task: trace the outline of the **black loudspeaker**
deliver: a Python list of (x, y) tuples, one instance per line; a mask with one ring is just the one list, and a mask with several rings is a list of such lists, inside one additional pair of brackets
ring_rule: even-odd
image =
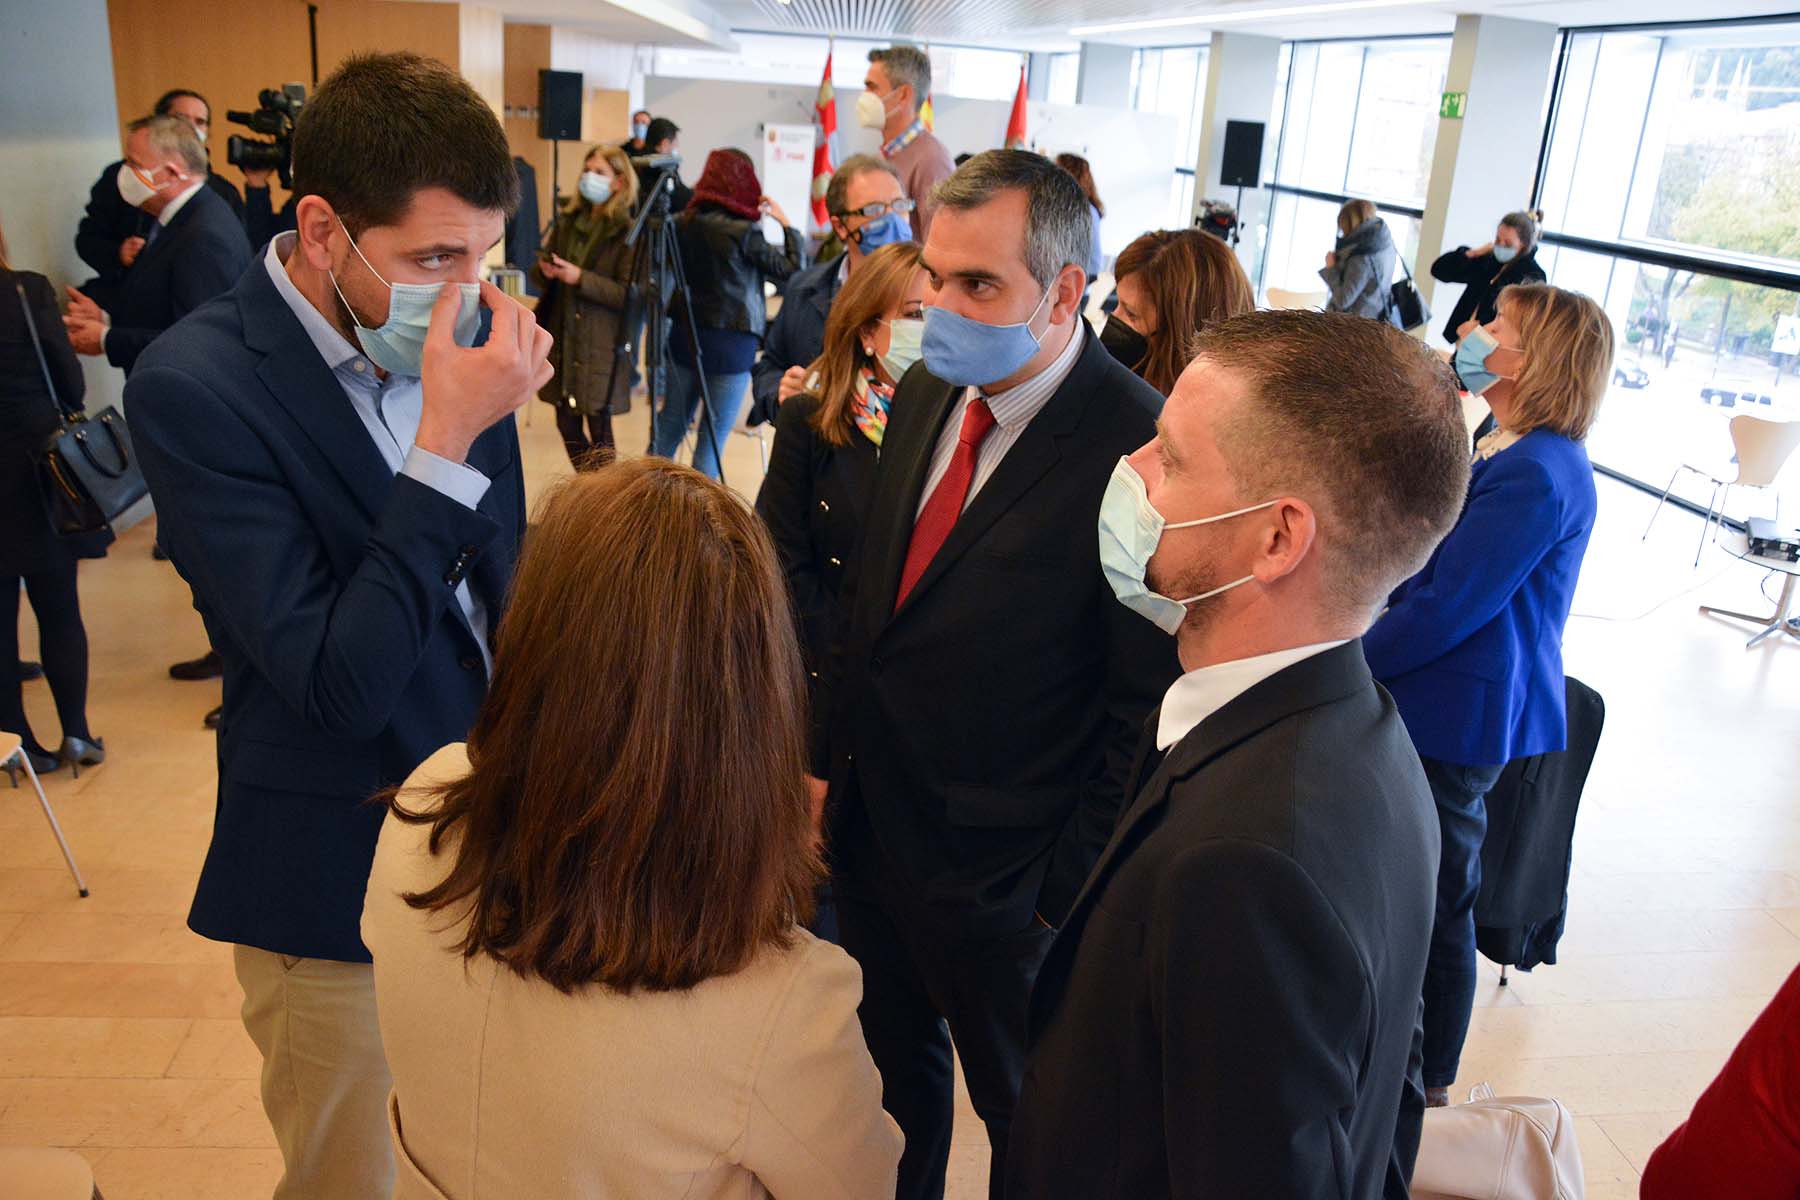
[(583, 75), (579, 72), (557, 71), (545, 69), (539, 71), (538, 107), (539, 111), (538, 136), (543, 140), (581, 140)]
[(1260, 167), (1265, 125), (1260, 122), (1227, 120), (1221, 168), (1221, 181), (1222, 185), (1254, 188), (1260, 186)]

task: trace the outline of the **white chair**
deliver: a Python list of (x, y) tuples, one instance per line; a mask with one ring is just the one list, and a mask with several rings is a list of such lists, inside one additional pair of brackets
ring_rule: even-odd
[(99, 1200), (100, 1195), (91, 1166), (80, 1155), (68, 1150), (31, 1147), (2, 1147), (0, 1151), (0, 1195), (10, 1200)]
[[(1736, 415), (1729, 421), (1729, 430), (1736, 457), (1736, 475), (1727, 476), (1728, 469), (1704, 468), (1685, 463), (1676, 468), (1643, 534), (1645, 540), (1677, 480), (1683, 472), (1695, 473), (1711, 481), (1713, 487), (1696, 552), (1695, 565), (1699, 563), (1707, 537), (1707, 526), (1713, 525), (1715, 516), (1721, 519), (1732, 487), (1769, 488), (1795, 450), (1800, 444), (1800, 422), (1779, 422), (1748, 415)], [(1776, 515), (1779, 519), (1779, 497), (1777, 493)], [(1718, 528), (1714, 526), (1713, 535), (1716, 541)]]
[(40, 805), (58, 843), (81, 897), (87, 898), (89, 891), (35, 771), (23, 746), (21, 737), (15, 733), (0, 731), (0, 767), (7, 771), (17, 789), (17, 773), (21, 768), (36, 792)]
[(1284, 310), (1322, 309), (1329, 297), (1329, 293), (1325, 291), (1301, 292), (1270, 286), (1266, 291), (1267, 304), (1270, 309)]

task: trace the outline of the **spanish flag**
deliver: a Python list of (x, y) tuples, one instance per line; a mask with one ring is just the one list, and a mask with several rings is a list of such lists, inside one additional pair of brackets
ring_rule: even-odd
[(934, 131), (934, 112), (932, 98), (928, 95), (919, 111), (919, 117), (922, 121), (927, 131)]
[(1008, 122), (1003, 145), (1005, 149), (1027, 149), (1027, 86), (1025, 66), (1020, 67), (1020, 79)]

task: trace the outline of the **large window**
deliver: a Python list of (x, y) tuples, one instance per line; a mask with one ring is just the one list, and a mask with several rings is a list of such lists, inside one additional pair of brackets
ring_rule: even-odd
[[(1800, 131), (1800, 22), (1566, 32), (1539, 194), (1551, 233), (1539, 257), (1555, 284), (1590, 294), (1607, 306), (1618, 340), (1618, 370), (1589, 445), (1595, 462), (1660, 491), (1680, 463), (1726, 467), (1730, 459), (1729, 418), (1743, 413), (1780, 420), (1800, 420)], [(1735, 518), (1764, 514), (1772, 500), (1739, 490), (1727, 510)], [(1712, 486), (1689, 475), (1677, 481), (1678, 494), (1705, 504)]]
[(1193, 164), (1197, 152), (1198, 130), (1204, 107), (1205, 81), (1209, 46), (1185, 46), (1140, 50), (1133, 55), (1130, 92), (1133, 110), (1170, 115), (1177, 119), (1176, 144), (1177, 166), (1171, 181), (1168, 228), (1182, 228), (1189, 225), (1193, 202), (1194, 177)]
[[(733, 35), (739, 46), (736, 52), (664, 47), (655, 47), (651, 73), (658, 76), (817, 86), (830, 42), (822, 37), (737, 31)], [(928, 47), (935, 95), (1010, 101), (1016, 93), (1020, 71), (1026, 56), (1021, 52), (973, 47), (934, 45)], [(868, 52), (892, 42), (838, 38), (833, 48), (833, 84), (840, 94), (853, 96), (862, 89), (868, 66)]]
[(1272, 200), (1257, 285), (1307, 293), (1324, 290), (1317, 273), (1336, 243), (1336, 210), (1346, 198), (1375, 199), (1403, 260), (1410, 262), (1418, 251), (1419, 211), (1424, 204), (1438, 124), (1438, 107), (1448, 67), (1450, 38), (1431, 37), (1358, 41), (1298, 42), (1283, 48), (1274, 120), (1278, 149), (1272, 175)]
[(1072, 105), (1077, 104), (1080, 56), (1078, 51), (1051, 53), (1048, 57), (1049, 62), (1046, 101), (1051, 104)]

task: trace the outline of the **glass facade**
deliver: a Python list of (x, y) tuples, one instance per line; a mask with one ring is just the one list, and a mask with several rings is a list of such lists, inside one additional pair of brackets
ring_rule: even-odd
[[(1681, 463), (1731, 474), (1730, 418), (1746, 414), (1777, 420), (1800, 420), (1800, 111), (1800, 22), (1567, 33), (1539, 195), (1548, 230), (1603, 245), (1546, 245), (1538, 255), (1553, 283), (1600, 299), (1613, 320), (1618, 348), (1611, 389), (1589, 443), (1594, 461), (1660, 491)], [(1735, 518), (1771, 513), (1773, 497), (1735, 490), (1726, 512)], [(1684, 472), (1676, 494), (1705, 505), (1712, 485)], [(1763, 272), (1762, 282), (1744, 282), (1722, 274), (1737, 268)], [(1639, 254), (1677, 256), (1680, 266), (1643, 261)]]
[(1131, 90), (1133, 110), (1169, 115), (1177, 118), (1176, 146), (1177, 168), (1171, 182), (1167, 228), (1183, 228), (1190, 224), (1194, 191), (1193, 160), (1197, 152), (1199, 124), (1203, 113), (1208, 46), (1186, 46), (1139, 50), (1133, 56)]

